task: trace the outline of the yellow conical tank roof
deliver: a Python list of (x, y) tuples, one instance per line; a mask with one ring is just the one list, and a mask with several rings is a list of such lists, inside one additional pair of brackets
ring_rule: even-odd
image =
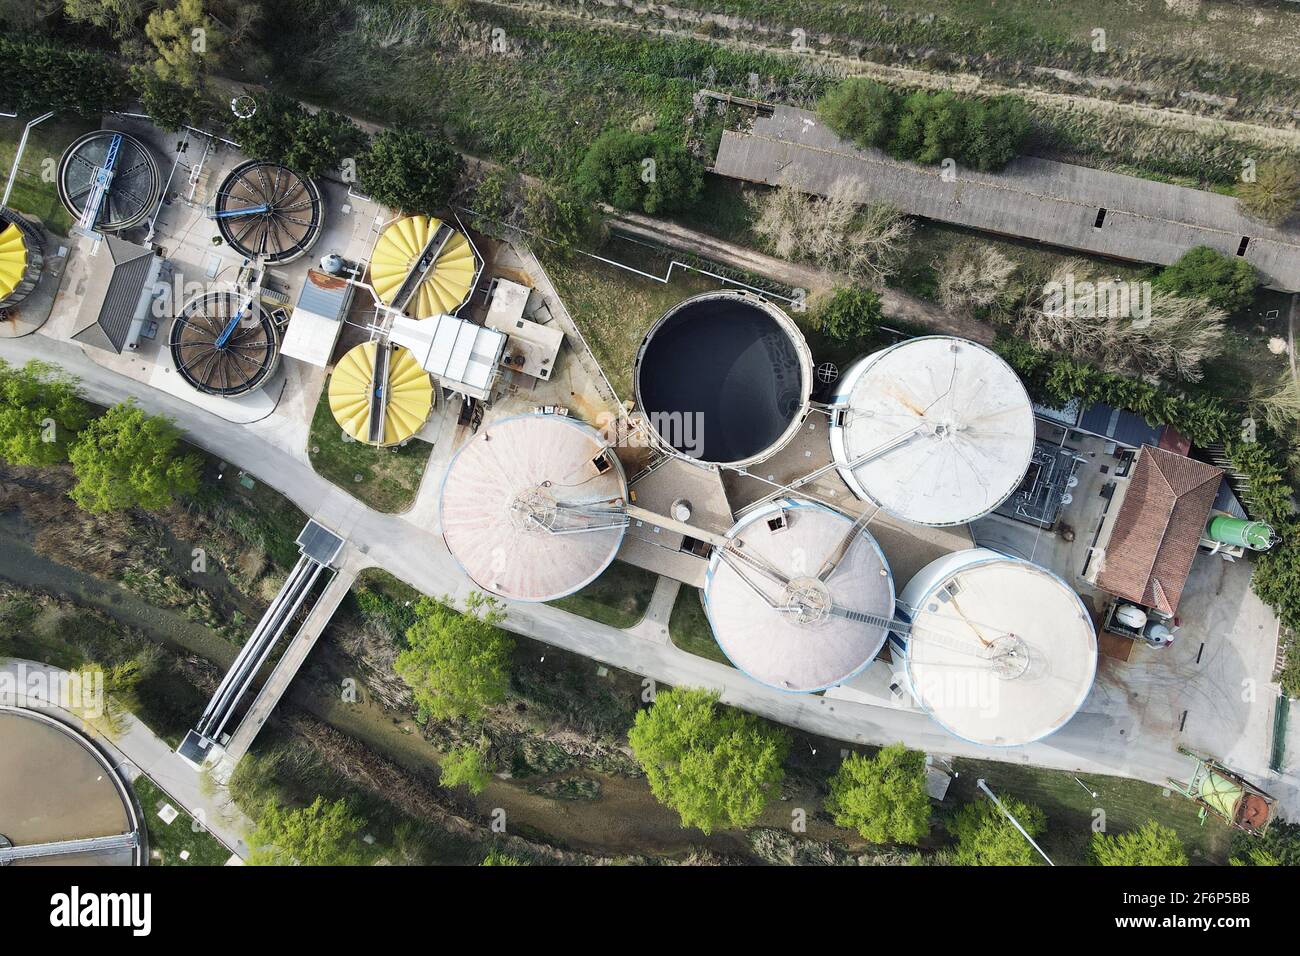
[[(407, 217), (393, 222), (384, 228), (374, 248), (370, 266), (371, 283), (384, 304), (390, 304), (431, 238), (442, 224), (440, 219), (420, 215)], [(413, 317), (420, 319), (451, 312), (463, 303), (471, 290), (476, 264), (472, 248), (463, 233), (454, 231), (410, 303), (409, 310)]]
[(23, 279), (27, 267), (28, 253), (24, 234), (15, 223), (7, 223), (0, 231), (0, 301), (10, 295)]
[[(388, 370), (388, 395), (385, 409), (384, 438), (379, 444), (386, 446), (401, 443), (416, 434), (427, 421), (433, 406), (433, 386), (429, 374), (419, 365), (411, 351), (401, 347), (393, 347)], [(353, 347), (337, 364), (330, 380), (328, 393), (331, 410), (341, 428), (356, 441), (370, 444), (370, 426), (372, 387), (378, 344), (370, 342)]]

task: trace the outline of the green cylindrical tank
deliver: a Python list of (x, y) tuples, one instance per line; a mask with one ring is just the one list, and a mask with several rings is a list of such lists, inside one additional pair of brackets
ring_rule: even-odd
[(1268, 550), (1275, 542), (1274, 533), (1270, 526), (1263, 522), (1237, 518), (1222, 514), (1211, 517), (1205, 533), (1212, 540), (1226, 544), (1244, 547), (1256, 551)]

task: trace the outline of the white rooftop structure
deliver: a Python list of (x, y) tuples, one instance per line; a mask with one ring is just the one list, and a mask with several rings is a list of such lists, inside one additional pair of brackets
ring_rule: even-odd
[(522, 284), (498, 277), (492, 280), (489, 308), (484, 320), (485, 326), (504, 332), (508, 338), (505, 360), (507, 366), (535, 378), (549, 379), (554, 370), (556, 359), (565, 336), (561, 329), (534, 322), (524, 317), (531, 290)]
[(314, 270), (309, 270), (282, 341), (281, 353), (322, 368), (328, 366), (351, 303), (354, 287), (345, 279)]
[(394, 318), (389, 337), (390, 341), (409, 349), (423, 368), (434, 376), (442, 386), (473, 398), (486, 399), (495, 381), (506, 338), (502, 333), (450, 315), (440, 315), (418, 320), (402, 316)]
[(894, 611), (894, 583), (877, 542), (862, 525), (838, 511), (803, 500), (778, 499), (745, 515), (727, 534), (728, 546), (714, 549), (705, 583), (705, 607), (717, 642), (734, 664), (752, 678), (777, 689), (795, 692), (819, 691), (849, 679), (865, 668), (882, 649)]
[(986, 347), (955, 337), (931, 336), (912, 339), (860, 359), (847, 369), (834, 395), (830, 440), (840, 475), (856, 495), (905, 520), (928, 525), (965, 524), (992, 511), (1019, 486), (1033, 454), (1035, 427), (1031, 402), (1020, 380), (1006, 362)]
[(1078, 595), (1056, 575), (1034, 564), (977, 547), (939, 558), (918, 572), (900, 594), (900, 604), (911, 617), (910, 633), (895, 632), (895, 660), (902, 658), (907, 684), (917, 703), (948, 731), (970, 742), (992, 746), (1019, 746), (1047, 736), (1069, 721), (1091, 691), (1097, 664), (1097, 641), (1091, 617)]
[(504, 419), (480, 431), (452, 457), (441, 489), (440, 510), (443, 537), (451, 553), (477, 587), (507, 598), (525, 601), (545, 601), (563, 597), (587, 585), (611, 563), (620, 546), (627, 525), (625, 476), (616, 456), (594, 428), (560, 415), (536, 414)]

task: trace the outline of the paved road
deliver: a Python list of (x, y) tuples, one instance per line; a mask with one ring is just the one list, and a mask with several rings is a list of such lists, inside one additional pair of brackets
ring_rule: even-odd
[[(953, 738), (920, 711), (776, 691), (750, 680), (735, 669), (683, 652), (670, 643), (639, 639), (618, 629), (545, 605), (510, 603), (506, 625), (510, 630), (669, 685), (718, 689), (724, 702), (808, 732), (855, 743), (884, 744), (898, 741), (927, 752), (1037, 765), (1083, 773), (1121, 775), (1163, 784), (1168, 776), (1186, 778), (1190, 763), (1173, 749), (1168, 738), (1144, 737), (1106, 715), (1082, 712), (1055, 736), (1025, 747), (1006, 749), (982, 748)], [(417, 526), (403, 517), (376, 513), (316, 474), (306, 462), (259, 436), (257, 428), (232, 424), (165, 393), (147, 389), (90, 361), (79, 347), (38, 336), (0, 341), (0, 357), (15, 363), (37, 358), (56, 363), (81, 379), (86, 396), (107, 405), (135, 395), (146, 410), (171, 416), (194, 443), (267, 481), (312, 516), (348, 537), (369, 563), (383, 568), (424, 593), (463, 600), (471, 589), (434, 529)], [(1293, 812), (1300, 807), (1300, 794), (1293, 782), (1274, 782), (1272, 789)]]

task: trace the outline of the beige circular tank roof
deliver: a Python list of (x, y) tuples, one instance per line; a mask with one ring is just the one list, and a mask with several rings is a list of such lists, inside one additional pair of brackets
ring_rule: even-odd
[(902, 519), (925, 525), (965, 524), (992, 511), (1020, 485), (1032, 457), (1035, 431), (1031, 401), (1016, 374), (998, 355), (983, 346), (955, 337), (933, 336), (909, 340), (861, 359), (847, 370), (836, 391), (830, 436), (838, 471), (854, 493)]
[(455, 454), (444, 477), (440, 506), (442, 533), (450, 551), (472, 581), (482, 589), (507, 598), (524, 601), (549, 601), (579, 590), (603, 572), (618, 551), (626, 526), (626, 481), (619, 461), (596, 430), (563, 416), (536, 414), (504, 419), (480, 431)]
[(704, 591), (706, 611), (719, 646), (739, 669), (762, 683), (788, 692), (811, 692), (844, 682), (866, 667), (882, 648), (894, 610), (894, 586), (885, 559), (873, 537), (848, 516), (819, 504), (793, 499), (780, 499), (746, 515), (728, 532), (729, 547), (713, 550)]
[(911, 632), (905, 636), (904, 664), (911, 692), (921, 706), (951, 733), (973, 743), (995, 746), (1015, 746), (1035, 741), (1059, 729), (1075, 714), (1091, 690), (1097, 665), (1097, 642), (1091, 617), (1077, 594), (1057, 576), (1039, 566), (978, 547), (946, 555), (920, 570), (901, 593), (899, 602), (912, 619)]

